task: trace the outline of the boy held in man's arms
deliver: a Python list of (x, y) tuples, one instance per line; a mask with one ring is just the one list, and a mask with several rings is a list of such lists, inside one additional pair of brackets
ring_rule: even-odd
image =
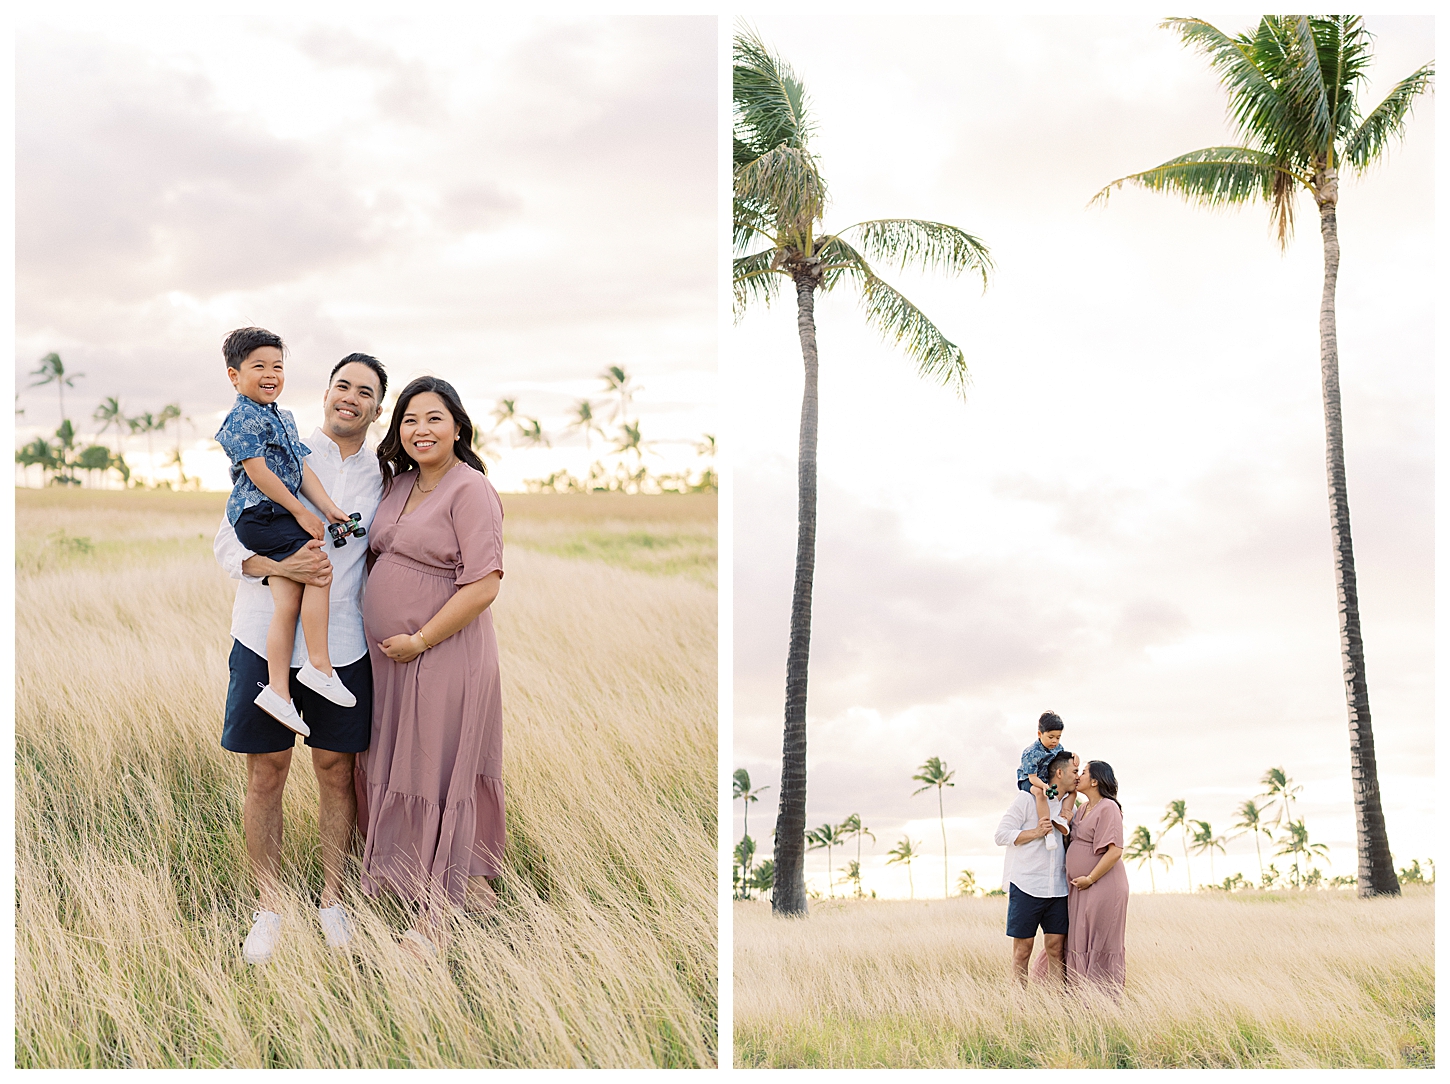
[[(331, 499), (303, 458), (311, 452), (300, 440), (292, 413), (275, 405), (284, 385), (284, 345), (279, 335), (256, 327), (233, 330), (222, 346), (229, 377), (239, 396), (215, 437), (231, 459), (234, 488), (225, 510), (240, 542), (254, 553), (278, 560), (293, 555), (314, 539), (323, 541), (326, 531), (322, 521), (302, 504), (297, 495), (299, 491), (334, 524), (350, 519)], [(275, 605), (267, 637), (268, 683), (255, 699), (256, 705), (299, 734), (311, 733), (294, 707), (290, 693), (290, 667), (299, 612), (308, 656), (298, 675), (298, 681), (334, 703), (351, 708), (357, 700), (333, 671), (328, 646), (329, 588), (302, 584), (276, 575), (268, 580)]]
[[(1038, 775), (1045, 764), (1058, 754), (1064, 725), (1057, 713), (1046, 711), (1038, 719), (1038, 739), (1022, 753), (1017, 775), (1017, 789), (1033, 793), (1039, 820), (1050, 817), (1048, 800), (1058, 796), (1056, 787), (1046, 785)], [(1069, 801), (1065, 800), (1059, 815), (1063, 820), (1070, 816), (1072, 806), (1076, 804), (1076, 792)], [(1058, 847), (1057, 832), (1053, 831), (1046, 836), (1046, 849), (1053, 850)], [(1079, 757), (1071, 755), (1074, 769), (1078, 767)]]

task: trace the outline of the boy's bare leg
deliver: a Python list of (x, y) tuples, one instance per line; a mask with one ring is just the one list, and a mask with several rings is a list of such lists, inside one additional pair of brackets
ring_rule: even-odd
[(328, 624), (330, 588), (308, 585), (303, 589), (301, 599), (301, 618), (307, 653), (309, 661), (314, 668), (329, 676), (333, 673), (329, 652), (328, 635)]
[(289, 771), (292, 749), (262, 754), (247, 754), (247, 784), (243, 809), (243, 825), (247, 851), (258, 889), (260, 909), (280, 913), (280, 857), (282, 838), (282, 824), (283, 792)]
[(356, 796), (353, 779), (354, 754), (313, 748), (313, 765), (319, 788), (319, 830), (322, 852), (323, 884), (319, 905), (325, 909), (339, 902), (345, 858), (350, 848), (356, 821)]
[(1045, 789), (1038, 786), (1033, 786), (1032, 791), (1035, 801), (1037, 816), (1039, 821), (1050, 816), (1050, 813)]
[(303, 599), (302, 584), (274, 575), (269, 581), (274, 603), (274, 612), (267, 634), (267, 658), (269, 682), (273, 690), (286, 701), (290, 701), (290, 662), (292, 655), (299, 608)]

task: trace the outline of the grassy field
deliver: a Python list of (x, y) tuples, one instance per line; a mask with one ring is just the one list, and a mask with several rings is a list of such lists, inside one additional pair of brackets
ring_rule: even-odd
[(1004, 898), (813, 902), (804, 921), (777, 921), (759, 900), (734, 905), (734, 1059), (740, 1067), (1142, 1068), (1149, 1067), (1431, 1067), (1434, 1055), (1433, 888), (1407, 885), (1404, 898), (1362, 901), (1347, 892), (1135, 896), (1130, 903), (1127, 949), (1128, 981), (1123, 1004), (1009, 981)]
[(19, 1067), (260, 1066), (319, 1067), (712, 1066), (716, 1027), (716, 619), (713, 498), (505, 496), (507, 578), (494, 610), (503, 667), (509, 853), (497, 913), (460, 922), (444, 964), (419, 964), (397, 949), (393, 936), (410, 923), (396, 901), (350, 896), (361, 942), (351, 959), (326, 950), (317, 927), (314, 894), (320, 884), (314, 782), (305, 758), (296, 756), (287, 792), (284, 872), (291, 892), (277, 958), (263, 969), (245, 966), (239, 952), (254, 902), (240, 827), (243, 763), (218, 745), (233, 584), (215, 567), (209, 548), (225, 495), (40, 491), (17, 493), (16, 1058)]

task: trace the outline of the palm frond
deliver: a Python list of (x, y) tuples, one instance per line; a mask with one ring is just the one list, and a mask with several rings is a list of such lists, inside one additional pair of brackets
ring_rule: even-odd
[[(1321, 65), (1316, 29), (1324, 30), (1319, 21), (1312, 23), (1308, 16), (1277, 16), (1282, 23), (1287, 47), (1280, 92), (1287, 100), (1289, 125), (1280, 129), (1273, 145), (1291, 144), (1293, 150), (1316, 155), (1329, 153), (1333, 145), (1335, 136), (1333, 112), (1325, 72)], [(1333, 54), (1338, 51), (1333, 43), (1327, 43)]]
[(748, 250), (762, 241), (768, 241), (773, 244), (775, 240), (770, 231), (774, 224), (770, 216), (758, 200), (745, 199), (737, 196), (733, 201), (732, 212), (732, 250), (738, 253)]
[(1393, 139), (1403, 136), (1405, 125), (1417, 97), (1433, 86), (1434, 62), (1425, 65), (1398, 83), (1378, 106), (1367, 115), (1345, 142), (1343, 154), (1357, 172), (1362, 172), (1377, 159)]
[(1247, 202), (1257, 198), (1272, 202), (1275, 178), (1283, 176), (1292, 181), (1303, 180), (1268, 153), (1244, 147), (1209, 147), (1185, 154), (1146, 171), (1126, 176), (1111, 182), (1095, 195), (1090, 203), (1106, 203), (1112, 190), (1130, 183), (1153, 191), (1177, 193), (1190, 201), (1213, 207)]
[(758, 155), (783, 145), (804, 150), (813, 129), (803, 85), (788, 64), (769, 50), (756, 32), (743, 26), (734, 37), (732, 51), (732, 99), (737, 165), (741, 160), (742, 150)]
[(733, 306), (735, 318), (739, 319), (750, 305), (756, 303), (769, 305), (777, 295), (780, 281), (783, 276), (774, 266), (777, 250), (772, 248), (733, 260), (732, 272)]
[(919, 373), (955, 390), (963, 396), (970, 380), (963, 350), (948, 339), (926, 315), (903, 295), (877, 276), (868, 274), (861, 276), (860, 286), (866, 319), (916, 361)]
[[(1245, 37), (1232, 38), (1204, 20), (1193, 18), (1171, 18), (1159, 23), (1161, 27), (1176, 31), (1182, 41), (1205, 56), (1229, 95), (1231, 115), (1242, 131), (1271, 146), (1273, 133), (1281, 131), (1287, 118), (1287, 103), (1269, 75), (1259, 64), (1266, 49), (1256, 46), (1256, 40)], [(1260, 33), (1268, 29), (1261, 22)]]
[(1311, 16), (1319, 57), (1319, 65), (1325, 76), (1326, 92), (1329, 98), (1333, 130), (1336, 140), (1346, 138), (1359, 124), (1357, 86), (1363, 80), (1372, 61), (1372, 39), (1364, 26), (1362, 16), (1355, 15)]
[(980, 276), (985, 290), (992, 264), (987, 247), (981, 240), (956, 227), (937, 222), (911, 219), (881, 219), (857, 223), (839, 232), (860, 231), (856, 243), (865, 255), (878, 260), (890, 260), (902, 266), (917, 266), (927, 270), (938, 270), (952, 275), (974, 270)]
[(777, 228), (788, 232), (806, 226), (821, 216), (826, 198), (825, 182), (813, 157), (804, 149), (782, 145), (765, 152), (735, 170), (733, 182), (735, 198), (762, 218), (768, 214)]

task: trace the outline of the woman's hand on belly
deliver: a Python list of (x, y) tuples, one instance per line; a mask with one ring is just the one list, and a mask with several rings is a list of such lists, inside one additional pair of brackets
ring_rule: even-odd
[(420, 638), (417, 634), (403, 634), (399, 633), (380, 642), (379, 646), (386, 656), (399, 663), (407, 663), (421, 654), (425, 647)]

